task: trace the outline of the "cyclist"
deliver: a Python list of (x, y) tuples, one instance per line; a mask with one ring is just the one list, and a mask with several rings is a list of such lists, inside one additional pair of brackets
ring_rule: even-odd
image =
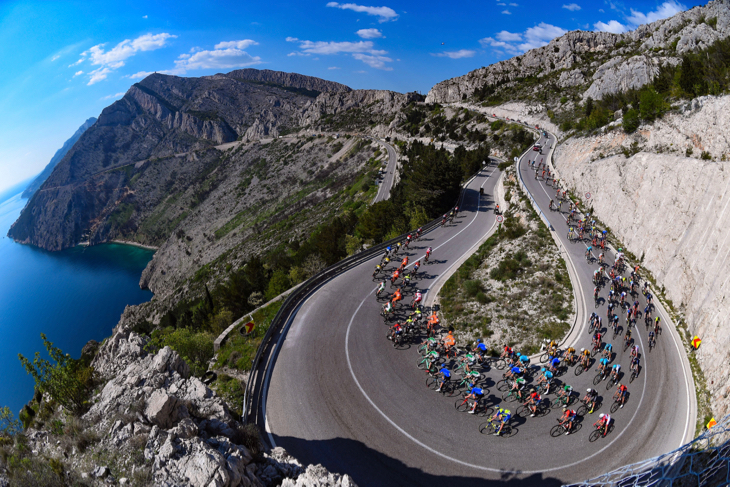
[(409, 261), (408, 256), (405, 256), (402, 261), (400, 267), (401, 271), (407, 267)]
[(594, 301), (597, 302), (599, 298), (599, 288), (595, 286), (593, 295), (594, 297)]
[(649, 333), (648, 338), (649, 343), (652, 348), (655, 344), (655, 342), (656, 338), (654, 330), (651, 330)]
[(439, 374), (442, 375), (442, 379), (439, 384), (439, 386), (437, 390), (437, 392), (441, 392), (442, 389), (445, 383), (450, 381), (451, 377), (451, 373), (448, 368), (444, 365), (439, 371)]
[(631, 344), (632, 338), (631, 339), (632, 332), (631, 334), (631, 329), (628, 329), (625, 335), (625, 347), (627, 347)]
[(430, 337), (435, 331), (435, 326), (439, 324), (440, 322), (438, 317), (435, 311), (434, 311), (432, 315), (429, 318), (427, 322), (427, 331)]
[(630, 369), (633, 370), (638, 376), (640, 360), (638, 356), (634, 356), (631, 360), (631, 361)]
[(574, 233), (574, 229), (571, 225), (569, 228), (568, 237), (569, 240), (573, 240), (575, 238)]
[(661, 329), (660, 322), (661, 321), (659, 316), (657, 316), (654, 321), (654, 330), (657, 335), (659, 334)]
[(411, 274), (415, 276), (421, 264), (419, 259), (413, 266), (413, 268), (411, 272)]
[(527, 370), (530, 364), (530, 358), (524, 354), (520, 355), (518, 360), (523, 369), (523, 370)]
[(620, 374), (621, 365), (619, 364), (614, 364), (612, 367), (611, 373), (611, 377), (616, 381), (618, 381)]
[[(586, 250), (585, 256), (588, 260), (589, 259), (591, 258), (591, 254), (592, 246), (588, 246)], [(597, 270), (596, 272), (598, 272)]]
[(615, 394), (615, 399), (620, 401), (620, 408), (623, 408), (626, 399), (627, 393), (627, 388), (624, 384), (619, 384), (617, 388), (617, 390)]
[(411, 274), (404, 273), (402, 284), (403, 287), (408, 287), (410, 286), (412, 277)]
[(412, 308), (415, 308), (422, 300), (422, 292), (421, 294), (420, 290), (416, 290), (416, 292), (413, 299), (411, 304)]
[(564, 351), (563, 355), (563, 359), (568, 363), (572, 365), (574, 363), (575, 359), (575, 350), (572, 346), (570, 347)]
[(374, 278), (381, 272), (382, 268), (381, 264), (377, 264), (374, 271), (372, 277), (373, 275), (373, 279)]
[(496, 214), (500, 214), (500, 208), (499, 204), (496, 204), (495, 209), (496, 210), (494, 210)]
[(397, 268), (393, 273), (391, 277), (391, 287), (393, 287), (394, 286), (396, 281), (400, 276), (400, 272)]
[(559, 357), (552, 357), (552, 358), (549, 362), (549, 370), (552, 374), (556, 373), (561, 361)]
[(503, 373), (503, 377), (508, 380), (513, 379), (515, 379), (522, 376), (523, 370), (519, 367), (515, 365), (510, 368), (511, 369), (504, 374)]
[(388, 338), (389, 340), (396, 341), (396, 337), (401, 336), (402, 336), (403, 332), (403, 328), (399, 323), (395, 323), (391, 328), (390, 331), (390, 335)]
[(567, 406), (563, 406), (563, 415), (558, 421), (565, 426), (566, 430), (565, 435), (569, 435), (572, 430), (574, 420), (577, 415), (576, 411), (570, 409), (569, 410)]
[(538, 379), (537, 384), (540, 385), (545, 384), (545, 394), (549, 394), (549, 388), (551, 384), (553, 377), (553, 373), (549, 370), (543, 367), (541, 370), (542, 374)]
[(383, 307), (383, 312), (384, 316), (386, 316), (391, 313), (393, 312), (393, 307), (391, 302), (389, 300)]
[(549, 209), (552, 210), (554, 209), (554, 203), (552, 199), (550, 199), (549, 204)]
[(422, 233), (422, 227), (419, 227), (416, 232), (416, 239), (420, 238), (420, 237)]
[(427, 247), (429, 248), (426, 251), (425, 258), (425, 262), (428, 262), (429, 257), (432, 252), (432, 248), (431, 247)]
[(511, 358), (514, 354), (514, 350), (506, 344), (503, 347), (503, 351), (500, 356), (500, 358)]
[(599, 256), (599, 264), (602, 266), (604, 263), (604, 254), (602, 251)]
[(501, 423), (499, 428), (494, 434), (495, 436), (499, 436), (504, 426), (511, 418), (511, 414), (510, 410), (502, 409), (504, 408), (499, 408), (496, 412), (492, 418), (492, 421), (499, 419)]
[(571, 386), (566, 384), (564, 384), (563, 389), (559, 389), (557, 392), (557, 396), (563, 400), (564, 400), (565, 404), (567, 405), (570, 401), (571, 395), (573, 390)]
[(455, 339), (453, 335), (453, 331), (449, 330), (447, 335), (448, 336), (444, 337), (443, 342), (447, 356), (455, 344)]
[(403, 299), (401, 288), (398, 288), (392, 296), (393, 296), (391, 300), (392, 303), (395, 307), (395, 304), (399, 301)]
[(603, 350), (602, 355), (610, 361), (612, 354), (612, 344), (610, 343), (606, 343)]
[(581, 352), (581, 361), (584, 368), (587, 369), (590, 363), (590, 351), (582, 347)]
[(609, 363), (608, 359), (604, 357), (599, 360), (599, 362), (598, 371), (601, 372), (601, 376), (603, 377), (608, 374), (608, 369)]
[(518, 399), (523, 401), (523, 394), (522, 392), (526, 384), (526, 380), (522, 377), (517, 376), (510, 387), (510, 390), (515, 391)]
[(466, 400), (475, 399), (470, 410), (469, 409), (469, 414), (474, 414), (476, 410), (477, 406), (479, 402), (484, 396), (484, 392), (482, 388), (474, 386), (469, 393), (465, 398)]
[(603, 436), (605, 437), (608, 432), (609, 426), (612, 420), (610, 414), (600, 414), (599, 419), (594, 425), (599, 431), (603, 428)]
[(583, 400), (583, 401), (588, 407), (589, 403), (590, 405), (589, 415), (593, 413), (598, 399), (598, 392), (594, 389), (589, 388), (586, 395)]
[(602, 336), (599, 330), (593, 336), (592, 340), (592, 344), (596, 347), (600, 348), (600, 346), (602, 342)]
[(524, 405), (528, 407), (531, 412), (531, 417), (535, 416), (537, 412), (537, 408), (540, 403), (542, 399), (539, 393), (533, 389)]
[(484, 344), (482, 339), (480, 338), (472, 352), (476, 353), (479, 360), (481, 362), (484, 360), (484, 356), (487, 351), (487, 348), (486, 344)]
[(631, 358), (638, 357), (639, 349), (638, 345), (634, 345), (631, 352)]
[(385, 281), (382, 281), (379, 285), (377, 290), (376, 292), (376, 296), (378, 296), (378, 298), (383, 291), (384, 291), (386, 286)]
[(551, 340), (551, 341), (547, 347), (547, 351), (549, 355), (553, 356), (557, 355), (558, 342), (555, 340)]

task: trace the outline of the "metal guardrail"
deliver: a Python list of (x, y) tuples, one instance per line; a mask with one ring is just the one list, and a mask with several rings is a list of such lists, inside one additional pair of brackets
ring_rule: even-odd
[[(289, 295), (271, 322), (252, 362), (251, 373), (247, 382), (243, 402), (242, 420), (244, 424), (248, 423), (254, 386), (259, 381), (266, 375), (266, 367), (259, 372), (258, 370), (264, 351), (269, 347), (271, 339), (284, 325), (303, 299), (314, 289), (345, 271), (362, 263), (381, 253), (389, 246), (403, 241), (409, 233), (405, 233), (395, 238), (379, 244), (330, 266), (306, 281), (296, 290)], [(422, 226), (424, 235), (440, 225), (441, 218), (437, 218)], [(464, 185), (457, 201), (460, 205), (466, 190), (466, 186), (483, 170), (482, 166)]]
[(705, 430), (694, 440), (670, 452), (639, 462), (621, 467), (615, 470), (585, 481), (571, 484), (565, 487), (650, 487), (669, 486), (680, 487), (726, 486), (730, 484), (730, 415), (726, 415), (717, 425)]

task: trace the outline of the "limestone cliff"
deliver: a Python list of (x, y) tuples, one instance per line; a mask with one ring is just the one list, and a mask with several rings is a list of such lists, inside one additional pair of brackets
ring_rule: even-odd
[[(638, 88), (650, 82), (659, 66), (664, 63), (678, 64), (682, 53), (705, 48), (717, 40), (730, 36), (730, 0), (714, 0), (703, 6), (694, 8), (671, 17), (641, 26), (634, 30), (623, 34), (600, 32), (573, 31), (551, 41), (545, 46), (531, 50), (522, 55), (473, 71), (465, 75), (440, 82), (429, 91), (426, 101), (430, 103), (446, 103), (462, 101), (473, 96), (475, 91), (485, 86), (512, 85), (515, 81), (535, 76), (543, 82), (526, 88), (526, 95), (534, 95), (548, 84), (558, 89), (577, 87), (584, 98), (600, 99), (609, 94), (630, 88)], [(714, 27), (708, 24), (707, 19), (715, 19)]]

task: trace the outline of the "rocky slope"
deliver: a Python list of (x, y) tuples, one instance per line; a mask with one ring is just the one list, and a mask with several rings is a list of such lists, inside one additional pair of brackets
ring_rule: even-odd
[[(461, 101), (471, 97), (484, 86), (519, 86), (524, 78), (535, 77), (541, 81), (524, 89), (527, 96), (535, 96), (549, 84), (560, 90), (575, 88), (584, 98), (600, 99), (609, 94), (630, 88), (638, 88), (651, 81), (659, 66), (665, 63), (678, 64), (683, 53), (705, 48), (717, 40), (730, 36), (730, 0), (714, 0), (703, 6), (693, 8), (672, 17), (641, 26), (634, 30), (623, 34), (596, 32), (573, 31), (553, 40), (546, 46), (531, 50), (524, 54), (437, 84), (428, 93), (426, 102), (449, 103)], [(708, 19), (716, 19), (714, 26), (708, 24)]]
[(98, 120), (94, 117), (91, 117), (83, 123), (72, 136), (63, 145), (54, 155), (50, 162), (46, 165), (44, 169), (39, 175), (26, 189), (22, 194), (22, 198), (28, 199), (35, 193), (51, 174), (53, 170), (68, 152), (85, 131), (93, 125)]
[(303, 75), (296, 73), (290, 73), (268, 70), (260, 70), (251, 68), (232, 71), (225, 76), (236, 79), (276, 85), (319, 92), (348, 92), (352, 90), (347, 86), (339, 83)]
[[(595, 214), (604, 221), (632, 253), (643, 258), (643, 267), (650, 270), (685, 320), (690, 336), (698, 335), (704, 340), (695, 355), (703, 369), (712, 402), (712, 411), (718, 418), (730, 412), (730, 368), (716, 366), (729, 360), (728, 336), (723, 318), (730, 310), (726, 296), (730, 267), (728, 241), (728, 211), (730, 176), (730, 141), (722, 128), (727, 124), (730, 96), (695, 98), (684, 113), (673, 113), (652, 125), (643, 125), (633, 136), (615, 131), (592, 137), (571, 138), (557, 147), (555, 157), (561, 177), (580, 194), (591, 191)], [(704, 150), (712, 160), (699, 159)], [(624, 155), (639, 151), (628, 158)], [(691, 148), (692, 158), (686, 155)]]
[(77, 244), (85, 234), (94, 232), (96, 223), (125, 195), (125, 174), (134, 173), (143, 162), (201, 151), (202, 156), (192, 155), (187, 160), (215, 157), (206, 149), (240, 139), (245, 141), (267, 136), (276, 136), (282, 127), (297, 125), (296, 116), (313, 98), (278, 87), (251, 83), (226, 75), (197, 78), (184, 78), (154, 74), (131, 87), (123, 98), (104, 110), (96, 124), (83, 134), (29, 203), (9, 233), (14, 239), (50, 250), (59, 250)]
[[(247, 428), (236, 419), (225, 403), (202, 382), (191, 375), (187, 364), (167, 346), (151, 354), (144, 338), (120, 327), (96, 354), (93, 364), (103, 386), (93, 398), (91, 409), (79, 419), (66, 415), (46, 397), (42, 398), (40, 409), (51, 409), (46, 418), (37, 420), (22, 436), (26, 446), (24, 463), (30, 472), (19, 471), (5, 462), (10, 453), (3, 444), (3, 454), (0, 460), (0, 485), (8, 485), (1, 474), (7, 466), (12, 473), (11, 484), (36, 485), (65, 485), (206, 486), (225, 487), (279, 485), (296, 486), (305, 485), (354, 486), (352, 479), (346, 475), (331, 474), (320, 465), (304, 467), (280, 448), (263, 454), (256, 429)], [(42, 474), (53, 468), (50, 478)]]

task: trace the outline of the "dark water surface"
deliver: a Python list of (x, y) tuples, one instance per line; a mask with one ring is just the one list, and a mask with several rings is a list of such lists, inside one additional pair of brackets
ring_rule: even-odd
[(0, 202), (0, 406), (7, 405), (16, 413), (33, 395), (33, 379), (26, 374), (17, 357), (19, 352), (31, 359), (35, 352), (44, 349), (39, 333), (45, 333), (54, 344), (77, 359), (84, 344), (91, 339), (99, 341), (109, 336), (126, 305), (138, 304), (150, 300), (153, 293), (139, 289), (140, 274), (153, 255), (152, 251), (126, 245), (107, 244), (86, 248), (79, 247), (59, 252), (49, 252), (25, 245), (18, 244), (5, 236), (26, 202), (17, 195)]

